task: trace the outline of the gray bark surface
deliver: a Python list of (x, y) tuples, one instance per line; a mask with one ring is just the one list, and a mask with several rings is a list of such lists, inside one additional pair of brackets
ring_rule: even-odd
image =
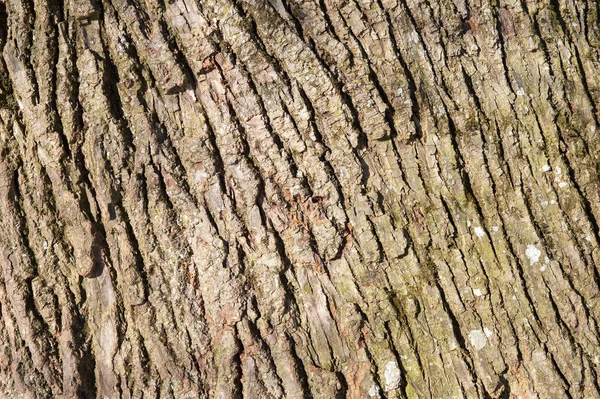
[(0, 0), (0, 397), (17, 398), (600, 398), (599, 286), (600, 150), (597, 107), (600, 100), (600, 45), (597, 0), (436, 0)]

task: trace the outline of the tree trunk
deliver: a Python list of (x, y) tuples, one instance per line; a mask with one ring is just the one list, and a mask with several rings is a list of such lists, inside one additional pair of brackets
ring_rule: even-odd
[(511, 398), (599, 398), (600, 171), (597, 105), (600, 101), (600, 47), (599, 2), (588, 0), (461, 1), (457, 0), (0, 0), (0, 396), (8, 398)]

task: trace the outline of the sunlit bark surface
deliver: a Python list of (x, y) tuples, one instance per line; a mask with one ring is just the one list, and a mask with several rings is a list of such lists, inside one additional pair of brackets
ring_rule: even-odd
[(0, 397), (9, 398), (600, 398), (599, 288), (600, 150), (597, 107), (600, 100), (598, 1), (570, 0), (473, 1), (438, 0), (0, 0)]

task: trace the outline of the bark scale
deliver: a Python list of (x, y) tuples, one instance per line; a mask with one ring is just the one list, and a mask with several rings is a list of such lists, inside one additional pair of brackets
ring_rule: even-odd
[(467, 1), (355, 0), (0, 0), (0, 393), (1, 397), (159, 398), (423, 398), (478, 397), (600, 398), (599, 288), (600, 148), (597, 105), (600, 100), (598, 2), (575, 0)]

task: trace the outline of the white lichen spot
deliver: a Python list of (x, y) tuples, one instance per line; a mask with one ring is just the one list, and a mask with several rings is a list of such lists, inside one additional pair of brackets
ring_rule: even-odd
[(550, 166), (547, 164), (546, 164), (542, 166), (541, 171), (546, 172), (550, 171)]
[(379, 398), (381, 397), (379, 391), (380, 393), (380, 389), (379, 386), (375, 385), (374, 385), (369, 389), (368, 394), (369, 396), (375, 398)]
[(492, 228), (491, 228), (494, 233), (497, 233), (499, 230), (499, 226), (492, 226)]
[(485, 233), (484, 229), (482, 227), (476, 226), (478, 227), (474, 227), (474, 231), (477, 236), (477, 237), (482, 238), (484, 237)]
[(519, 88), (516, 93), (519, 96), (524, 96), (525, 94), (525, 90), (524, 92), (523, 88)]
[(541, 254), (541, 251), (535, 247), (535, 246), (531, 244), (527, 246), (526, 251), (526, 255), (530, 261), (532, 265), (538, 262), (540, 258)]
[(561, 182), (558, 184), (559, 188), (563, 188), (569, 185), (567, 184), (569, 183), (563, 182)]
[(488, 339), (490, 337), (493, 335), (493, 332), (486, 327), (484, 327), (484, 333)]
[(561, 168), (557, 166), (555, 169), (555, 173), (558, 175), (560, 175), (562, 172)]
[(541, 205), (544, 207), (548, 206), (549, 202), (547, 201), (543, 201), (542, 200)]
[(542, 272), (544, 272), (546, 270), (546, 266), (544, 265), (545, 266), (542, 266), (538, 269)]
[(384, 374), (386, 385), (386, 390), (392, 390), (398, 388), (400, 381), (401, 373), (397, 363), (395, 361), (391, 361), (386, 364)]
[(473, 294), (478, 297), (482, 296), (483, 295), (481, 290), (479, 289), (473, 289)]
[(487, 338), (485, 333), (481, 330), (472, 330), (469, 334), (469, 339), (472, 346), (478, 351), (485, 347), (487, 343)]

